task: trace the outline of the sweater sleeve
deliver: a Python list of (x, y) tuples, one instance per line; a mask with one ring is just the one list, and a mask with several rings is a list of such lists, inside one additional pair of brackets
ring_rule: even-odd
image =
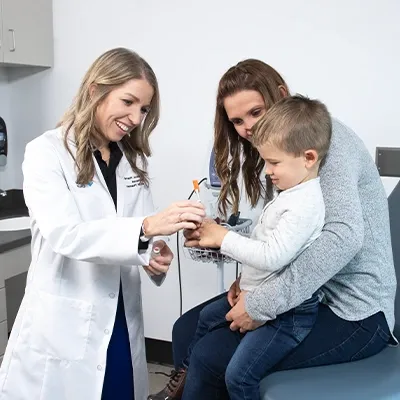
[(324, 206), (318, 183), (309, 181), (304, 187), (296, 189), (289, 194), (282, 194), (278, 196), (285, 196), (275, 200), (275, 206), (277, 202), (282, 203), (283, 209), (279, 211), (279, 221), (274, 229), (268, 231), (266, 215), (257, 227), (257, 238), (246, 238), (234, 232), (229, 232), (225, 237), (221, 246), (221, 252), (244, 264), (260, 271), (272, 273), (279, 270), (289, 264), (309, 243), (311, 238), (316, 237), (316, 233), (321, 231), (324, 220)]
[(275, 279), (267, 281), (246, 296), (246, 310), (252, 319), (262, 321), (275, 319), (277, 315), (281, 314), (299, 305), (308, 298), (350, 262), (362, 247), (364, 235), (364, 227), (362, 209), (358, 189), (359, 170), (361, 165), (357, 151), (357, 147), (346, 143), (332, 141), (329, 153), (325, 164), (321, 170), (321, 187), (325, 203), (325, 225), (319, 238), (310, 245), (289, 267), (284, 269)]

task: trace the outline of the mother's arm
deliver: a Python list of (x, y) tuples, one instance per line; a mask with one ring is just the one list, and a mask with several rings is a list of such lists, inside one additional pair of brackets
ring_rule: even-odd
[(245, 308), (248, 314), (253, 320), (262, 321), (275, 319), (277, 315), (285, 312), (302, 303), (350, 262), (362, 247), (364, 236), (364, 227), (362, 209), (359, 196), (358, 182), (361, 168), (357, 142), (349, 140), (351, 142), (346, 145), (332, 141), (329, 156), (321, 171), (321, 183), (326, 209), (326, 220), (324, 228), (319, 238), (306, 249), (291, 265), (284, 269), (278, 277), (267, 282), (252, 292), (247, 294), (245, 298)]

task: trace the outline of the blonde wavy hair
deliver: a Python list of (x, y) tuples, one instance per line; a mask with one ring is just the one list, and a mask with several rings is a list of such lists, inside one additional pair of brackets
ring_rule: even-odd
[[(214, 124), (214, 141), (215, 163), (216, 172), (221, 181), (221, 190), (218, 203), (218, 208), (221, 213), (226, 216), (228, 208), (231, 208), (233, 213), (238, 213), (240, 196), (237, 180), (241, 170), (246, 193), (252, 207), (256, 206), (261, 196), (270, 197), (273, 184), (267, 179), (265, 187), (260, 179), (261, 174), (264, 167), (264, 162), (257, 151), (249, 141), (239, 136), (233, 125), (229, 120), (224, 107), (225, 98), (244, 90), (254, 90), (260, 93), (263, 98), (267, 110), (283, 97), (281, 87), (289, 93), (287, 84), (278, 72), (266, 63), (255, 59), (247, 59), (230, 68), (222, 77), (219, 83), (217, 95), (215, 119)], [(241, 163), (241, 153), (243, 157), (243, 163)]]
[[(149, 64), (135, 52), (125, 48), (115, 48), (104, 53), (96, 59), (86, 73), (83, 79), (73, 103), (57, 125), (64, 127), (64, 145), (74, 159), (77, 170), (77, 184), (87, 185), (94, 176), (95, 167), (92, 155), (94, 149), (98, 149), (104, 141), (104, 135), (97, 129), (95, 115), (98, 107), (111, 91), (133, 79), (145, 79), (152, 87), (154, 92), (149, 111), (141, 125), (137, 127), (128, 135), (124, 136), (121, 142), (123, 151), (133, 170), (147, 186), (148, 185), (147, 162), (147, 157), (152, 156), (149, 144), (149, 137), (159, 121), (160, 103), (158, 83), (155, 74)], [(69, 132), (72, 128), (75, 136), (76, 156), (73, 155), (69, 146)], [(94, 84), (97, 89), (92, 97), (90, 89)], [(138, 167), (137, 162), (138, 156), (141, 160), (142, 168)]]

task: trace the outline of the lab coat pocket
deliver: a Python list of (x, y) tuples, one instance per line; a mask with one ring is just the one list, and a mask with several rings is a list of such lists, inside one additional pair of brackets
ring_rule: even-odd
[(30, 341), (31, 347), (57, 359), (69, 361), (77, 361), (83, 359), (85, 355), (90, 329), (92, 317), (92, 304), (85, 301), (54, 295), (40, 291), (35, 298), (32, 313), (31, 339)]

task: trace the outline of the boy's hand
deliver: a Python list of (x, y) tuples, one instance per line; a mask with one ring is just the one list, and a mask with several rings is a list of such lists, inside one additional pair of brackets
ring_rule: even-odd
[(228, 229), (222, 226), (217, 224), (214, 220), (210, 219), (205, 219), (201, 225), (198, 229), (200, 235), (199, 246), (201, 247), (220, 248), (223, 240), (227, 233), (228, 233)]

